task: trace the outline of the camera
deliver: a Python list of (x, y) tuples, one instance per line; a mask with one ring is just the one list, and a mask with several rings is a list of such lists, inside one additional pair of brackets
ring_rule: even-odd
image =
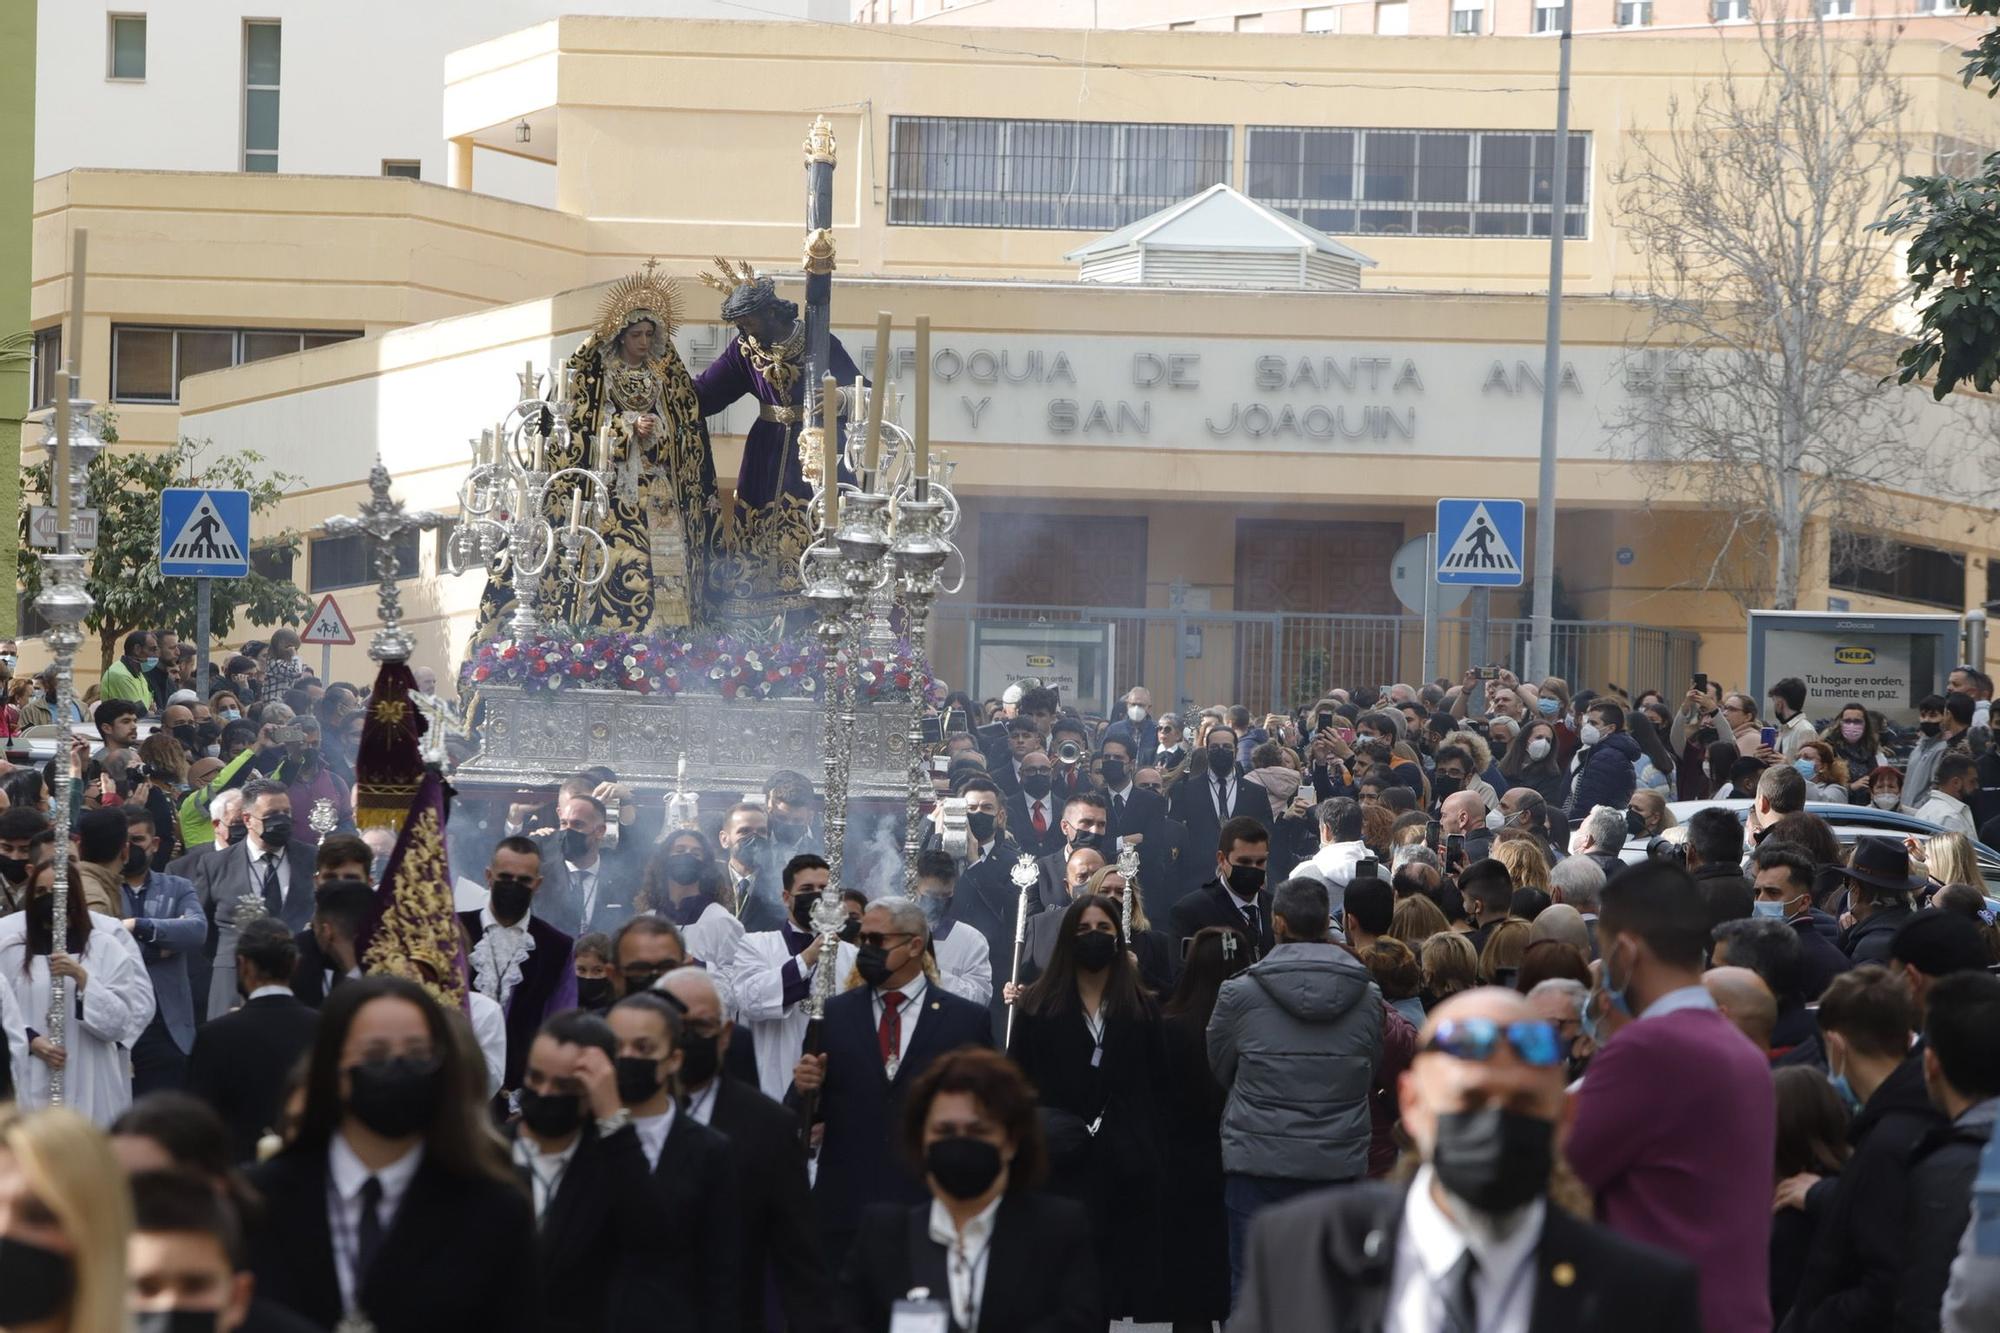
[(1083, 747), (1073, 740), (1067, 738), (1056, 747), (1055, 756), (1057, 762), (1067, 765), (1074, 765), (1080, 762), (1084, 754)]
[(1687, 857), (1687, 850), (1684, 843), (1671, 840), (1663, 836), (1655, 836), (1646, 843), (1646, 854), (1649, 859), (1660, 862), (1685, 866)]

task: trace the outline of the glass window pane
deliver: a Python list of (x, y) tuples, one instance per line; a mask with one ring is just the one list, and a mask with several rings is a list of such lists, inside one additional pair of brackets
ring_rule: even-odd
[(301, 350), (301, 335), (297, 333), (246, 332), (243, 336), (242, 360), (247, 363), (275, 356), (294, 353)]
[(329, 333), (308, 333), (303, 336), (303, 347), (307, 350), (355, 339), (359, 337), (359, 333), (341, 332), (331, 332)]
[(247, 83), (253, 86), (276, 87), (280, 82), (280, 63), (281, 27), (278, 23), (258, 22), (246, 24), (246, 53)]
[(1306, 134), (1303, 147), (1302, 194), (1305, 198), (1323, 200), (1348, 200), (1354, 197), (1353, 161), (1356, 135), (1349, 131), (1314, 131)]
[(1470, 133), (1424, 134), (1419, 141), (1418, 190), (1416, 197), (1421, 201), (1444, 202), (1462, 202), (1468, 198), (1470, 149)]
[(1297, 197), (1299, 193), (1301, 132), (1252, 129), (1248, 134), (1246, 172), (1249, 195), (1260, 200)]
[(111, 20), (112, 52), (111, 77), (125, 79), (143, 79), (146, 75), (146, 19), (142, 17), (116, 17)]
[(1367, 133), (1364, 144), (1365, 166), (1363, 197), (1370, 200), (1407, 200), (1415, 197), (1416, 141), (1418, 136), (1413, 133), (1371, 131)]
[(421, 162), (417, 160), (383, 160), (382, 169), (383, 176), (413, 179), (421, 179)]
[(177, 335), (179, 344), (178, 379), (183, 380), (189, 376), (234, 365), (235, 333), (228, 331), (183, 330)]
[(1532, 152), (1530, 140), (1526, 136), (1487, 134), (1482, 137), (1480, 149), (1479, 198), (1484, 203), (1525, 203), (1529, 201), (1529, 170)]
[(279, 146), (279, 93), (272, 89), (253, 89), (246, 92), (245, 115), (245, 147), (247, 151), (262, 151), (275, 152)]
[(273, 153), (246, 153), (245, 170), (249, 172), (272, 173), (277, 172), (277, 155)]
[(163, 330), (117, 329), (114, 335), (113, 398), (121, 400), (143, 400), (169, 401), (175, 396), (172, 372), (173, 333)]

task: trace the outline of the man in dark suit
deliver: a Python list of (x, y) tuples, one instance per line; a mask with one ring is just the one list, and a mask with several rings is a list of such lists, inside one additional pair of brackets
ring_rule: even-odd
[(122, 861), (122, 922), (140, 947), (156, 1001), (153, 1019), (129, 1051), (135, 1098), (153, 1090), (180, 1088), (184, 1082), (186, 1059), (195, 1038), (196, 1014), (188, 968), (188, 956), (200, 957), (207, 938), (207, 920), (191, 881), (153, 870), (151, 861), (161, 842), (152, 812), (144, 805), (126, 806), (127, 844)]
[(1682, 1260), (1573, 1217), (1544, 1198), (1565, 1097), (1565, 1048), (1553, 1025), (1538, 1021), (1524, 996), (1483, 988), (1457, 996), (1432, 1012), (1424, 1027), (1419, 1054), (1400, 1086), (1401, 1120), (1425, 1162), (1408, 1187), (1370, 1182), (1324, 1191), (1266, 1209), (1252, 1226), (1245, 1278), (1231, 1333), (1289, 1333), (1300, 1328), (1355, 1333), (1393, 1323), (1404, 1331), (1515, 1327), (1538, 1333), (1617, 1329), (1622, 1333), (1692, 1333), (1701, 1327), (1696, 1271)]
[(657, 990), (683, 1009), (681, 1082), (686, 1113), (728, 1136), (734, 1154), (741, 1225), (739, 1324), (744, 1333), (759, 1333), (776, 1326), (802, 1331), (824, 1327), (833, 1292), (821, 1254), (809, 1193), (807, 1163), (797, 1115), (749, 1084), (721, 1072), (735, 1033), (712, 977), (700, 968), (680, 968), (666, 975)]
[(1072, 857), (1081, 850), (1095, 850), (1107, 865), (1116, 860), (1115, 844), (1108, 834), (1108, 801), (1098, 792), (1086, 791), (1073, 796), (1065, 803), (1061, 826), (1064, 844), (1040, 858), (1041, 879), (1037, 890), (1042, 910), (1061, 910), (1068, 905), (1070, 881), (1066, 872)]
[(292, 979), (293, 994), (310, 1008), (319, 1009), (332, 989), (361, 975), (357, 953), (357, 937), (374, 908), (374, 894), (366, 878), (340, 878), (322, 882), (314, 891), (314, 912), (308, 927), (293, 937), (299, 955)]
[(998, 748), (987, 753), (989, 771), (1003, 791), (1012, 794), (1025, 790), (1023, 761), (1030, 753), (1045, 753), (1044, 733), (1036, 722), (1026, 717), (1016, 717), (1005, 722), (1004, 741)]
[(1158, 748), (1158, 727), (1151, 714), (1152, 696), (1144, 686), (1135, 686), (1123, 696), (1124, 715), (1109, 725), (1100, 744), (1107, 745), (1114, 741), (1123, 743), (1137, 764), (1150, 764)]
[(292, 838), (293, 819), (288, 788), (282, 783), (260, 778), (245, 783), (242, 789), (248, 837), (240, 844), (199, 864), (195, 888), (216, 924), (217, 937), (206, 1008), (211, 1019), (230, 1010), (238, 996), (234, 962), (239, 904), (247, 897), (260, 901), (265, 914), (281, 919), (293, 932), (305, 928), (314, 911), (315, 846)]
[(603, 851), (607, 819), (605, 806), (589, 793), (568, 796), (560, 806), (561, 827), (555, 836), (538, 843), (544, 884), (538, 899), (544, 921), (573, 938), (596, 931), (610, 932), (634, 914), (633, 898), (640, 880), (631, 863), (637, 856), (608, 857)]
[(527, 1051), (545, 1020), (577, 1005), (573, 939), (532, 913), (543, 884), (540, 853), (529, 838), (515, 836), (500, 839), (484, 872), (490, 896), (486, 908), (459, 913), (468, 941), (472, 985), (502, 1006), (505, 1016), (507, 1048), (501, 1095), (520, 1087)]
[(536, 1222), (541, 1286), (554, 1296), (548, 1306), (546, 1328), (563, 1333), (598, 1333), (605, 1328), (612, 1276), (623, 1264), (641, 1265), (652, 1253), (651, 1227), (665, 1224), (637, 1131), (620, 1102), (615, 1066), (617, 1039), (606, 1020), (596, 1015), (572, 1012), (555, 1015), (535, 1036), (524, 1061), (520, 1097), (521, 1118), (513, 1128), (511, 1155), (531, 1193)]
[(828, 1003), (822, 1027), (822, 1054), (802, 1056), (795, 1069), (792, 1102), (817, 1093), (816, 1120), (824, 1125), (814, 1192), (825, 1255), (836, 1268), (846, 1255), (865, 1205), (878, 1202), (918, 1203), (929, 1197), (926, 1188), (896, 1156), (892, 1127), (900, 1123), (905, 1092), (938, 1055), (964, 1045), (991, 1045), (991, 1019), (988, 1011), (929, 983), (922, 969), (929, 934), (923, 910), (911, 899), (894, 896), (872, 902), (863, 916), (857, 967), (867, 984), (839, 994)]
[(274, 917), (245, 922), (237, 943), (237, 976), (247, 998), (241, 1007), (211, 1020), (197, 1031), (188, 1065), (187, 1091), (212, 1105), (229, 1130), (233, 1159), (239, 1162), (255, 1161), (260, 1137), (277, 1129), (282, 1116), (282, 1092), (290, 1071), (313, 1042), (318, 1012), (297, 1000), (287, 984), (297, 964), (297, 952), (290, 932)]
[[(1010, 835), (1011, 822), (999, 822), (1000, 794), (997, 785), (989, 778), (973, 777), (965, 782), (960, 791), (967, 803), (968, 815), (981, 814), (996, 817), (993, 840), (978, 845), (962, 867), (954, 890), (953, 911), (960, 921), (981, 932), (987, 943), (994, 984), (989, 1007), (994, 1042), (998, 1044), (1005, 1027), (1006, 1006), (1001, 991), (1011, 975), (1013, 946), (1021, 892), (1010, 877), (1024, 850)], [(1029, 909), (1031, 914), (1040, 909), (1031, 887)]]
[(1183, 858), (1182, 883), (1174, 888), (1176, 899), (1198, 887), (1206, 849), (1215, 846), (1223, 825), (1233, 818), (1248, 817), (1268, 828), (1270, 817), (1269, 801), (1260, 789), (1239, 779), (1236, 763), (1237, 735), (1227, 726), (1211, 727), (1204, 752), (1194, 756), (1200, 771), (1192, 770), (1174, 787), (1168, 804), (1171, 816), (1186, 825), (1189, 855)]
[(1237, 816), (1223, 825), (1217, 836), (1215, 878), (1198, 891), (1183, 898), (1172, 908), (1172, 936), (1176, 953), (1184, 947), (1184, 942), (1206, 926), (1227, 926), (1243, 930), (1256, 941), (1256, 955), (1260, 957), (1272, 948), (1271, 894), (1264, 881), (1269, 852), (1269, 833), (1256, 820)]
[(1039, 857), (1055, 851), (1067, 841), (1060, 827), (1064, 803), (1053, 791), (1052, 760), (1040, 751), (1033, 751), (1020, 760), (1020, 785), (1006, 798), (1007, 826), (1023, 849)]
[(673, 1079), (684, 1063), (681, 1013), (659, 993), (630, 994), (611, 1008), (607, 1019), (618, 1041), (617, 1079), (619, 1092), (638, 1135), (657, 1219), (646, 1233), (647, 1247), (640, 1255), (622, 1255), (613, 1275), (606, 1328), (702, 1333), (739, 1327), (741, 1240), (735, 1158), (728, 1139), (676, 1105)]

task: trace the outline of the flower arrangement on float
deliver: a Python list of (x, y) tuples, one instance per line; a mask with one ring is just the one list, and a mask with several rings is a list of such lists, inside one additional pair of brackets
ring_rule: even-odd
[[(524, 639), (501, 638), (476, 645), (461, 674), (467, 687), (514, 686), (530, 692), (587, 689), (618, 689), (644, 695), (771, 699), (814, 699), (826, 691), (826, 657), (816, 646), (801, 642), (756, 643), (728, 636), (668, 636), (630, 633), (578, 634), (558, 629)], [(907, 640), (898, 640), (887, 657), (867, 656), (845, 664), (854, 674), (857, 699), (865, 702), (908, 697), (914, 680), (941, 705), (944, 693), (924, 664), (913, 657)]]

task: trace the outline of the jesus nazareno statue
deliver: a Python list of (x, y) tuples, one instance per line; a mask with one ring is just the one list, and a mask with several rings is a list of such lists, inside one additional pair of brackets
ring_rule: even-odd
[[(772, 279), (758, 276), (748, 265), (717, 259), (721, 274), (703, 274), (702, 281), (722, 292), (721, 316), (739, 331), (714, 362), (694, 380), (702, 415), (715, 416), (746, 395), (755, 398), (759, 417), (747, 433), (734, 499), (718, 533), (707, 588), (718, 623), (743, 633), (784, 634), (784, 619), (811, 621), (802, 592), (798, 559), (812, 540), (811, 494), (796, 442), (811, 406), (815, 421), (819, 389), (805, 384), (805, 327), (795, 303), (779, 297)], [(830, 370), (849, 392), (860, 373), (838, 339), (831, 340)], [(853, 480), (843, 467), (842, 480)]]
[[(602, 631), (661, 633), (706, 628), (710, 622), (708, 569), (720, 510), (710, 441), (693, 382), (670, 341), (680, 313), (675, 285), (651, 263), (613, 284), (604, 297), (597, 326), (565, 363), (571, 406), (568, 442), (549, 441), (548, 471), (589, 464), (600, 432), (605, 432), (607, 466), (612, 478), (610, 510), (597, 529), (608, 545), (611, 569), (602, 585), (586, 589), (566, 580), (543, 580), (542, 595), (551, 620)], [(481, 606), (482, 637), (497, 632), (513, 606), (512, 580), (504, 574), (491, 576)], [(559, 483), (546, 496), (545, 517), (558, 529), (569, 520), (573, 489)]]

